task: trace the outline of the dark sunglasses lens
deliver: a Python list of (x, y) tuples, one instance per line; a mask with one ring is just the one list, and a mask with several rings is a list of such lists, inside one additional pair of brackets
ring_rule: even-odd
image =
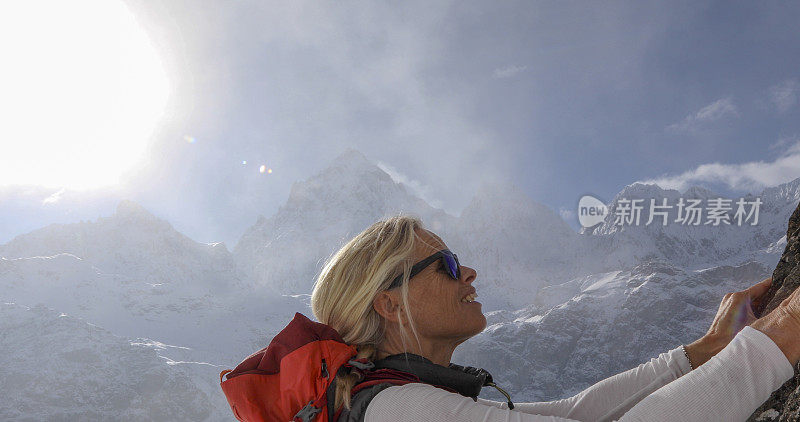
[(459, 279), (460, 277), (459, 265), (454, 255), (450, 254), (444, 254), (443, 258), (447, 266), (448, 271), (452, 278)]

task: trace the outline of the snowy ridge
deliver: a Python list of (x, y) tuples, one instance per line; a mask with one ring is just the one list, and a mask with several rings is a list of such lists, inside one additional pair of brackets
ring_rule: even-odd
[(222, 292), (231, 287), (241, 287), (241, 276), (237, 274), (232, 257), (222, 243), (211, 245), (196, 242), (178, 232), (167, 222), (156, 217), (139, 205), (130, 201), (121, 201), (114, 215), (94, 222), (85, 222), (70, 224), (54, 224), (27, 234), (18, 236), (5, 245), (0, 246), (0, 256), (7, 258), (22, 258), (36, 256), (51, 256), (63, 253), (69, 253), (89, 262), (104, 273), (115, 274), (145, 282), (162, 285), (164, 289), (173, 290), (188, 287), (193, 292), (200, 288), (206, 291)]
[[(222, 297), (208, 296), (179, 296), (162, 289), (162, 286), (102, 273), (86, 261), (69, 254), (60, 254), (54, 256), (10, 259), (0, 258), (0, 300), (32, 305), (41, 304), (85, 319), (128, 338), (145, 337), (165, 343), (183, 346), (191, 351), (176, 353), (175, 348), (164, 352), (177, 360), (224, 362), (235, 357), (252, 352), (252, 348), (263, 342), (262, 333), (278, 329), (280, 324), (288, 322), (295, 311), (307, 312), (307, 299), (286, 297), (260, 297), (247, 294), (246, 290), (240, 291), (241, 296)], [(213, 342), (208, 338), (212, 332)]]
[[(613, 267), (624, 267), (652, 259), (663, 259), (678, 265), (694, 268), (700, 268), (730, 259), (736, 260), (743, 256), (766, 248), (784, 235), (786, 222), (800, 200), (800, 178), (777, 187), (764, 189), (758, 196), (763, 203), (759, 208), (758, 225), (752, 225), (748, 222), (738, 226), (733, 218), (737, 198), (724, 198), (732, 200), (731, 225), (721, 225), (705, 224), (707, 220), (704, 214), (699, 225), (676, 223), (677, 210), (675, 206), (680, 198), (705, 200), (723, 197), (711, 191), (698, 187), (692, 187), (683, 192), (662, 189), (656, 185), (635, 183), (626, 187), (616, 195), (609, 205), (609, 213), (603, 223), (590, 231), (584, 230), (590, 242), (596, 242), (596, 247), (608, 251), (607, 262), (611, 262)], [(614, 225), (621, 199), (643, 199), (640, 225)], [(646, 225), (650, 211), (650, 199), (656, 199), (656, 205), (661, 204), (662, 198), (667, 198), (667, 204), (673, 206), (668, 212), (668, 225), (662, 225), (662, 217), (656, 216), (651, 224)], [(743, 197), (749, 201), (756, 198), (752, 195)]]
[(156, 420), (199, 421), (222, 420), (227, 416), (220, 412), (222, 405), (218, 396), (211, 392), (201, 373), (215, 372), (193, 367), (170, 367), (149, 347), (130, 343), (101, 328), (41, 306), (32, 308), (5, 302), (0, 307), (0, 330), (3, 334), (3, 340), (0, 344), (0, 356), (14, 356), (10, 362), (4, 361), (0, 383), (3, 399), (0, 403), (0, 420)]

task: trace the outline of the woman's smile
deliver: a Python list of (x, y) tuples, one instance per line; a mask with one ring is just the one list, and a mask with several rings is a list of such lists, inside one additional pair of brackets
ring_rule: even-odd
[(469, 293), (465, 296), (461, 298), (460, 302), (466, 304), (480, 304), (480, 302), (475, 301), (475, 297), (476, 299), (478, 297), (477, 292), (473, 291)]

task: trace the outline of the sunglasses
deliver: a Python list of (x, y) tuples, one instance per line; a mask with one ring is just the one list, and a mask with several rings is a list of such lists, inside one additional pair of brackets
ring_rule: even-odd
[[(414, 264), (411, 269), (409, 276), (409, 280), (412, 278), (438, 259), (441, 259), (442, 263), (442, 268), (445, 269), (449, 276), (458, 281), (461, 277), (460, 264), (456, 255), (447, 249), (443, 249)], [(401, 286), (403, 279), (403, 274), (399, 274), (392, 282), (388, 289), (392, 289)]]

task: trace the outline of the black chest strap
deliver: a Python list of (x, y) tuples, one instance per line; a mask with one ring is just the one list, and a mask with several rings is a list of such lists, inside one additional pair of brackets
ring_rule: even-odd
[[(409, 373), (417, 377), (423, 383), (445, 388), (477, 401), (477, 397), (483, 386), (493, 386), (503, 393), (508, 399), (509, 409), (515, 408), (507, 393), (494, 384), (491, 374), (483, 369), (452, 364), (447, 367), (435, 364), (426, 358), (415, 354), (406, 353), (393, 355), (375, 362), (372, 371), (387, 369)], [(383, 390), (396, 384), (386, 382), (369, 387), (359, 391), (351, 398), (351, 411), (343, 410), (336, 422), (362, 422), (368, 405), (373, 398)]]

